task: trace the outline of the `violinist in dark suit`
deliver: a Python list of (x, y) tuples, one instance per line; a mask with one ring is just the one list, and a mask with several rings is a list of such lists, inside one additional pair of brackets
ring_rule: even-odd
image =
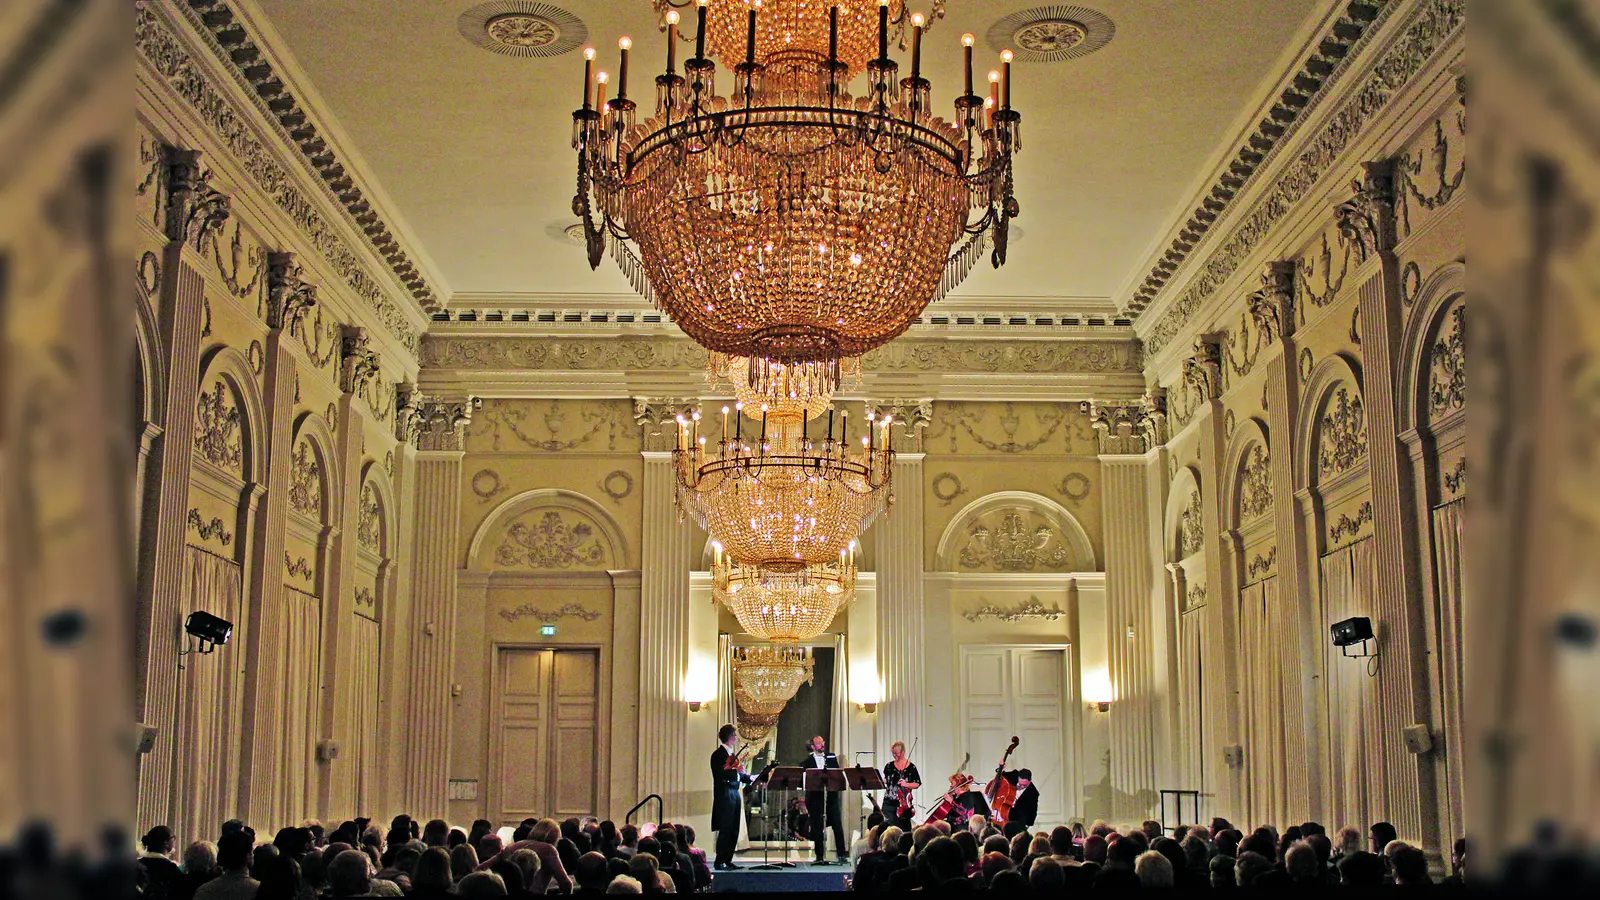
[(739, 766), (736, 751), (737, 733), (734, 724), (724, 724), (718, 732), (719, 745), (710, 758), (710, 768), (714, 784), (713, 791), (712, 829), (717, 833), (714, 868), (723, 871), (737, 869), (732, 860), (737, 847), (742, 813), (740, 786), (754, 779)]
[[(806, 793), (806, 805), (809, 815), (811, 840), (815, 855), (815, 864), (827, 865), (825, 850), (825, 829), (831, 827), (834, 837), (836, 855), (839, 862), (844, 863), (847, 859), (841, 816), (840, 796), (838, 792), (815, 791)], [(798, 764), (804, 769), (839, 769), (840, 765), (835, 754), (826, 751), (824, 738), (815, 735), (808, 744), (809, 754)]]

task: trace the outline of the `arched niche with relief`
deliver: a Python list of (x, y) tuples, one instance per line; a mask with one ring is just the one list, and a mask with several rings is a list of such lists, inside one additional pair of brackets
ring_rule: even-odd
[(1084, 528), (1070, 512), (1050, 498), (1029, 492), (1005, 491), (991, 494), (967, 504), (947, 525), (940, 539), (936, 555), (936, 569), (948, 572), (1098, 572), (1094, 551)]

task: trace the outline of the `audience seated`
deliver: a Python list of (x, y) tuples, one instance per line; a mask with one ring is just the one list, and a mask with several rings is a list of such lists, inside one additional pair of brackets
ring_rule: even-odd
[(1155, 850), (1151, 850), (1140, 854), (1136, 859), (1134, 869), (1140, 885), (1147, 888), (1170, 888), (1175, 886), (1175, 873), (1171, 862), (1166, 856)]
[(194, 900), (254, 900), (260, 884), (249, 873), (253, 837), (242, 830), (230, 830), (223, 833), (218, 842), (217, 858), (220, 871), (218, 877), (201, 886), (195, 891)]

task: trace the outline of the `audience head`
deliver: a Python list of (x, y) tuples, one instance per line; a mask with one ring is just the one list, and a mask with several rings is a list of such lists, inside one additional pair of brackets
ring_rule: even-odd
[(314, 844), (314, 838), (308, 828), (283, 828), (276, 833), (273, 844), (281, 854), (299, 860)]
[(453, 828), (447, 833), (446, 844), (447, 849), (452, 849), (458, 846), (469, 843), (467, 834), (458, 828)]
[(1000, 895), (1014, 897), (1025, 895), (1029, 888), (1028, 881), (1015, 869), (1006, 869), (993, 876), (989, 884), (990, 890)]
[(525, 891), (528, 885), (528, 880), (524, 871), (509, 858), (495, 859), (487, 869), (499, 876), (506, 887), (508, 894), (514, 891)]
[(533, 825), (525, 823), (516, 827), (513, 832), (512, 839), (515, 844), (530, 839), (533, 829)]
[(1455, 875), (1465, 877), (1467, 873), (1467, 838), (1463, 837), (1456, 839), (1453, 845), (1450, 858), (1450, 865)]
[(1199, 825), (1193, 825), (1188, 827), (1187, 832), (1187, 836), (1193, 836), (1204, 842), (1209, 843), (1213, 837), (1211, 830), (1207, 826)]
[(1321, 879), (1322, 868), (1317, 852), (1308, 841), (1301, 840), (1295, 842), (1288, 847), (1283, 857), (1284, 868), (1291, 880), (1299, 884), (1318, 884)]
[(449, 891), (457, 880), (452, 870), (452, 853), (441, 847), (428, 848), (417, 857), (411, 878), (413, 890), (429, 890), (438, 892)]
[(524, 886), (533, 884), (534, 877), (540, 870), (540, 860), (536, 852), (528, 848), (520, 848), (507, 856), (507, 860), (518, 867), (522, 874), (521, 882)]
[(635, 846), (639, 838), (639, 829), (635, 826), (631, 824), (625, 824), (619, 831), (621, 842), (624, 846)]
[(600, 852), (589, 852), (580, 857), (578, 864), (573, 874), (579, 888), (595, 891), (604, 890), (609, 879), (609, 869), (606, 858)]
[(1009, 855), (1001, 851), (992, 851), (984, 853), (980, 863), (980, 870), (985, 878), (991, 882), (995, 875), (1003, 871), (1012, 869), (1013, 865)]
[(1211, 821), (1209, 828), (1213, 835), (1220, 834), (1222, 831), (1234, 829), (1232, 825), (1227, 819), (1220, 817), (1214, 817)]
[(1048, 837), (1040, 835), (1035, 835), (1030, 838), (1028, 850), (1028, 855), (1041, 856), (1047, 856), (1051, 854), (1051, 845)]
[(1272, 870), (1273, 866), (1272, 861), (1266, 857), (1253, 851), (1241, 849), (1235, 863), (1235, 874), (1238, 887), (1250, 887), (1260, 875)]
[(1108, 843), (1105, 837), (1099, 834), (1091, 834), (1085, 840), (1083, 846), (1084, 861), (1103, 865), (1107, 861), (1108, 849)]
[(1208, 866), (1210, 885), (1214, 888), (1236, 887), (1237, 883), (1234, 871), (1235, 861), (1230, 857), (1219, 855), (1210, 859)]
[(1179, 842), (1171, 838), (1159, 837), (1152, 841), (1151, 852), (1157, 852), (1166, 858), (1173, 868), (1175, 879), (1178, 873), (1186, 870), (1188, 863), (1186, 855)]
[(617, 827), (613, 821), (608, 819), (600, 822), (598, 827), (602, 840), (611, 845), (615, 845), (620, 838)]
[(653, 893), (658, 892), (662, 889), (657, 858), (652, 854), (641, 849), (629, 860), (629, 875), (638, 880), (643, 890)]
[(318, 893), (326, 884), (326, 864), (327, 858), (323, 848), (318, 847), (307, 853), (301, 863), (301, 878), (306, 885), (311, 888), (313, 893)]
[(1027, 827), (1015, 821), (1006, 823), (1002, 831), (1003, 836), (1009, 838), (1013, 838), (1018, 835), (1027, 833)]
[(1019, 863), (1027, 856), (1032, 837), (1024, 830), (1011, 835), (1009, 841), (1009, 853), (1014, 863)]
[(293, 856), (288, 854), (280, 854), (264, 862), (256, 879), (259, 883), (254, 897), (258, 900), (299, 900), (302, 893), (303, 882), (299, 865)]
[(903, 833), (899, 827), (890, 825), (884, 828), (880, 833), (878, 839), (878, 847), (886, 853), (892, 855), (900, 852), (899, 848), (901, 837)]
[(217, 858), (218, 846), (204, 840), (191, 843), (186, 849), (183, 856), (183, 870), (190, 874), (207, 874), (216, 872), (218, 863)]
[(1186, 867), (1192, 870), (1201, 870), (1208, 864), (1209, 850), (1205, 841), (1194, 835), (1190, 834), (1183, 839), (1180, 846), (1184, 855)]
[(478, 843), (477, 849), (480, 860), (489, 860), (501, 852), (503, 848), (503, 839), (497, 834), (492, 833), (483, 836)]
[(446, 846), (450, 829), (448, 823), (441, 819), (435, 819), (428, 821), (422, 832), (422, 841), (428, 846)]
[(243, 820), (235, 818), (225, 821), (221, 827), (220, 835), (224, 836), (232, 832), (242, 832), (246, 830), (246, 825)]
[(463, 842), (448, 850), (451, 874), (453, 881), (458, 882), (477, 868), (479, 861), (476, 852), (470, 845)]
[(950, 837), (954, 829), (948, 820), (940, 820), (935, 822), (931, 823), (931, 827), (937, 830), (941, 836)]
[(1319, 823), (1313, 821), (1302, 823), (1299, 827), (1302, 839), (1306, 839), (1314, 835), (1321, 834), (1326, 835), (1326, 829)]
[(1371, 840), (1370, 851), (1375, 854), (1381, 854), (1390, 842), (1396, 840), (1398, 836), (1397, 831), (1393, 825), (1385, 821), (1381, 821), (1371, 825), (1369, 831)]
[(1010, 843), (1006, 838), (998, 835), (994, 835), (985, 839), (981, 848), (984, 855), (991, 853), (999, 853), (1006, 856), (1009, 860), (1011, 850)]
[(1343, 857), (1362, 850), (1362, 836), (1360, 830), (1353, 826), (1346, 826), (1339, 829), (1334, 843), (1335, 849), (1339, 856)]
[(1230, 857), (1236, 856), (1239, 850), (1241, 835), (1234, 829), (1225, 829), (1217, 834), (1214, 843), (1214, 849), (1218, 854)]
[(1391, 866), (1396, 884), (1405, 885), (1426, 884), (1430, 882), (1427, 872), (1427, 862), (1424, 852), (1419, 848), (1398, 841), (1392, 842), (1391, 847), (1397, 844), (1401, 845), (1390, 854)]
[(1163, 835), (1162, 825), (1159, 821), (1146, 819), (1142, 823), (1141, 830), (1146, 837), (1152, 842)]
[(605, 890), (607, 894), (642, 894), (642, 889), (640, 882), (632, 876), (624, 874), (615, 876)]
[(280, 854), (276, 846), (269, 844), (254, 847), (252, 852), (251, 869), (252, 876), (259, 880), (258, 870), (266, 863)]
[(1138, 845), (1140, 852), (1150, 849), (1150, 839), (1142, 830), (1131, 830), (1124, 836)]
[(979, 862), (980, 854), (976, 837), (969, 831), (956, 832), (952, 837), (961, 853), (964, 865), (971, 865)]
[(1109, 843), (1106, 853), (1105, 865), (1109, 867), (1118, 867), (1131, 870), (1138, 855), (1146, 850), (1139, 842), (1128, 837)]
[(173, 850), (174, 840), (172, 831), (168, 826), (161, 825), (151, 828), (141, 839), (141, 843), (145, 851), (154, 854), (166, 855)]
[(1171, 861), (1160, 852), (1152, 850), (1140, 854), (1135, 860), (1134, 869), (1142, 887), (1151, 888), (1169, 888), (1175, 886), (1175, 872)]
[(934, 839), (941, 836), (939, 831), (929, 823), (915, 827), (912, 832), (913, 837), (914, 851), (920, 853), (925, 846)]
[(370, 885), (368, 858), (361, 852), (353, 849), (340, 851), (329, 864), (327, 872), (330, 891), (336, 896), (355, 896), (368, 893)]
[(560, 838), (560, 829), (557, 823), (552, 819), (539, 820), (532, 828), (529, 837), (533, 840), (554, 845)]
[(1072, 854), (1074, 847), (1072, 831), (1065, 826), (1056, 826), (1050, 833), (1048, 840), (1050, 851), (1054, 856), (1068, 856)]
[(961, 845), (955, 838), (940, 835), (929, 842), (918, 856), (918, 866), (924, 866), (936, 883), (962, 878), (965, 873), (966, 858)]
[(1331, 857), (1332, 845), (1326, 833), (1316, 833), (1304, 838), (1305, 842), (1311, 847), (1315, 854), (1320, 868), (1326, 868)]
[(969, 818), (967, 825), (967, 830), (975, 836), (981, 835), (988, 826), (988, 818), (982, 815), (974, 815)]
[(1035, 860), (1029, 870), (1028, 878), (1029, 884), (1035, 894), (1046, 896), (1063, 894), (1065, 887), (1065, 879), (1061, 864), (1047, 856)]
[(1246, 837), (1238, 846), (1238, 854), (1255, 853), (1267, 859), (1269, 863), (1276, 860), (1276, 851), (1274, 843), (1270, 835), (1259, 830)]
[(1358, 850), (1342, 857), (1337, 866), (1341, 881), (1344, 885), (1354, 887), (1378, 887), (1384, 885), (1386, 873), (1383, 862), (1377, 855), (1364, 851)]
[(458, 895), (465, 897), (485, 897), (508, 896), (508, 890), (501, 876), (492, 871), (478, 871), (470, 874), (461, 881), (457, 888)]

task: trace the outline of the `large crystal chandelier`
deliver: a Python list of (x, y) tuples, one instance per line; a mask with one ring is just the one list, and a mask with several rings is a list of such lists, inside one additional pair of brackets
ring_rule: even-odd
[[(816, 367), (811, 376), (838, 382), (837, 360), (861, 355), (902, 334), (929, 303), (960, 283), (993, 240), (992, 264), (1005, 262), (1008, 221), (1019, 213), (1012, 186), (1012, 155), (1020, 149), (1020, 114), (1010, 106), (1010, 52), (1002, 54), (1002, 71), (991, 72), (988, 99), (972, 92), (972, 34), (964, 35), (966, 82), (952, 122), (931, 114), (931, 85), (921, 72), (921, 40), (927, 23), (920, 14), (908, 16), (904, 0), (696, 0), (695, 53), (677, 73), (678, 12), (689, 0), (654, 0), (668, 32), (666, 70), (655, 78), (655, 113), (640, 122), (627, 86), (630, 39), (622, 37), (616, 96), (606, 101), (604, 72), (591, 78), (594, 52), (586, 51), (584, 104), (573, 115), (579, 162), (574, 210), (583, 220), (590, 264), (597, 267), (607, 247), (632, 283), (696, 341), (712, 351), (753, 359), (757, 369), (776, 363)], [(903, 79), (888, 50), (891, 25), (902, 31), (910, 20), (911, 73)], [(719, 95), (710, 52), (733, 70), (732, 90)], [(865, 72), (865, 93), (852, 95), (852, 80)]]
[(732, 668), (735, 702), (739, 709), (754, 720), (765, 721), (768, 716), (774, 724), (779, 713), (796, 694), (801, 684), (812, 682), (814, 661), (808, 648), (765, 646), (748, 646), (733, 648)]
[[(794, 573), (809, 567), (838, 563), (864, 528), (890, 503), (893, 461), (889, 416), (877, 421), (870, 411), (858, 448), (850, 443), (848, 413), (840, 413), (836, 429), (833, 409), (829, 408), (825, 428), (820, 415), (813, 427), (803, 413), (765, 408), (759, 411), (759, 433), (746, 433), (742, 403), (731, 410), (724, 406), (719, 436), (713, 450), (700, 430), (701, 414), (678, 418), (679, 432), (675, 454), (678, 508), (719, 541), (723, 551), (739, 564), (778, 573)], [(730, 432), (729, 413), (735, 419)]]
[(791, 644), (811, 639), (823, 633), (840, 610), (853, 598), (857, 574), (853, 541), (850, 548), (836, 561), (821, 565), (809, 565), (795, 571), (774, 571), (740, 564), (727, 556), (719, 543), (714, 543), (715, 556), (711, 569), (713, 602), (720, 602), (732, 612), (745, 632), (758, 638), (780, 644)]

